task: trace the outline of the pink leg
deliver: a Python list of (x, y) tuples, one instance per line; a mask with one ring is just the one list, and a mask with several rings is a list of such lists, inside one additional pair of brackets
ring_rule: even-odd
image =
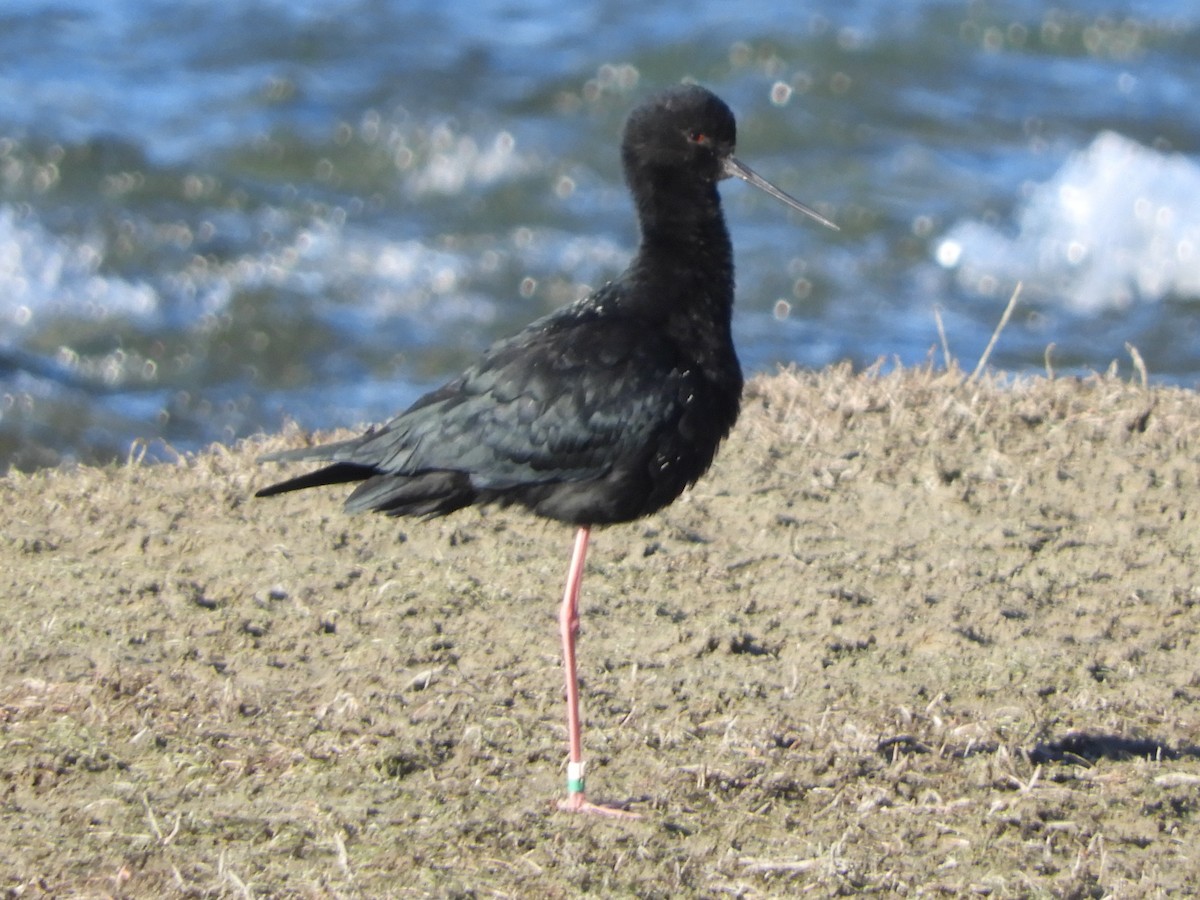
[(578, 603), (590, 533), (590, 526), (581, 526), (577, 531), (560, 614), (560, 625), (566, 686), (568, 741), (568, 794), (566, 799), (559, 802), (559, 809), (572, 812), (582, 812), (607, 816), (638, 818), (637, 814), (616, 808), (598, 805), (587, 800), (584, 785), (584, 770), (575, 645), (580, 623)]

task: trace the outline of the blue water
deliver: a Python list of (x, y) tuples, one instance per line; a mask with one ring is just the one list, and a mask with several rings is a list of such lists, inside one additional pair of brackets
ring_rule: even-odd
[(1185, 2), (1088, 2), (1050, 9), (1035, 3), (856, 2), (606, 3), (253, 0), (244, 3), (27, 0), (0, 10), (0, 469), (119, 458), (146, 448), (153, 458), (278, 427), (290, 416), (309, 428), (380, 421), (459, 369), (489, 343), (618, 273), (637, 242), (630, 206), (620, 180), (616, 142), (625, 113), (650, 91), (688, 77), (717, 90), (739, 115), (739, 157), (843, 226), (829, 233), (738, 182), (722, 186), (740, 274), (735, 331), (746, 370), (769, 371), (781, 363), (941, 364), (938, 313), (952, 354), (973, 368), (1018, 280), (1025, 290), (990, 362), (1010, 372), (1043, 371), (1049, 344), (1055, 371), (1132, 370), (1126, 344), (1135, 345), (1156, 380), (1200, 385), (1200, 81), (1200, 8)]

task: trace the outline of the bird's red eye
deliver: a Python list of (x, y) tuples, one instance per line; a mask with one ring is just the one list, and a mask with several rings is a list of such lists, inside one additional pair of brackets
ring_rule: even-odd
[(703, 131), (694, 130), (689, 132), (688, 137), (693, 143), (702, 144), (706, 144), (710, 141), (708, 137)]

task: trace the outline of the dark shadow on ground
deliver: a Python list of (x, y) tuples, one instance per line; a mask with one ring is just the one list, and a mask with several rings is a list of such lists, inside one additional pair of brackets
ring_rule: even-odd
[[(1103, 759), (1118, 761), (1137, 759), (1165, 761), (1200, 757), (1200, 747), (1192, 745), (1174, 748), (1163, 742), (1150, 738), (1133, 738), (1119, 735), (1089, 732), (1073, 732), (1060, 739), (1038, 742), (1031, 748), (1023, 751), (1031, 762), (1038, 765), (1052, 763), (1092, 764)], [(935, 747), (910, 735), (900, 735), (881, 740), (877, 746), (879, 752), (890, 757), (911, 754), (937, 753), (950, 758), (961, 758), (981, 754), (995, 753), (1000, 746), (994, 742), (980, 743), (961, 746), (948, 745)]]

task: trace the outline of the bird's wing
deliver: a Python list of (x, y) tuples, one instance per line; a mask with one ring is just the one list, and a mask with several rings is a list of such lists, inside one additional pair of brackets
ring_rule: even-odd
[(683, 411), (693, 374), (682, 364), (672, 343), (640, 321), (566, 310), (494, 346), (479, 363), (457, 379), (426, 396), (381, 429), (336, 447), (337, 453), (323, 457), (368, 467), (380, 474), (408, 475), (437, 470), (465, 473), (477, 490), (501, 490), (523, 484), (583, 480), (602, 476), (629, 455), (644, 452), (658, 430), (673, 426)]

